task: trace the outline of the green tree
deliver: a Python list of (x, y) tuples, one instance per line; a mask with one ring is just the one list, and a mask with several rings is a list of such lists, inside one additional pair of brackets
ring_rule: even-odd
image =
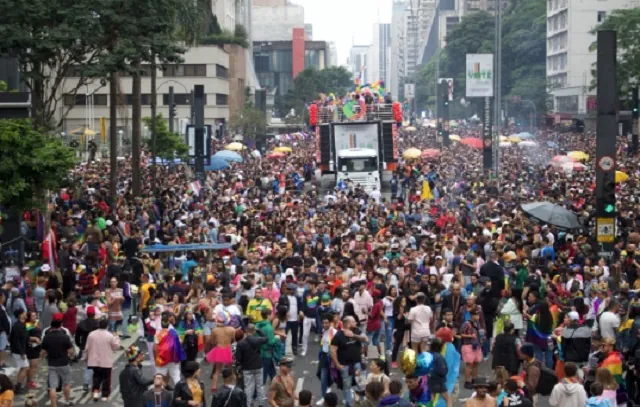
[[(176, 133), (171, 133), (168, 128), (167, 120), (164, 119), (162, 115), (157, 115), (155, 122), (156, 152), (157, 157), (164, 159), (180, 158), (185, 159), (187, 156), (189, 148), (180, 135)], [(145, 117), (143, 120), (145, 125), (151, 130), (153, 130), (154, 121), (149, 117)], [(145, 140), (146, 148), (150, 151), (152, 142), (150, 138)]]
[(45, 197), (48, 190), (57, 191), (67, 177), (69, 172), (76, 162), (74, 151), (61, 143), (59, 139), (45, 135), (44, 133), (33, 129), (32, 123), (28, 120), (0, 120), (0, 144), (2, 148), (0, 152), (0, 205), (19, 211), (38, 207), (42, 209), (45, 205)]
[(0, 92), (7, 92), (8, 88), (7, 83), (3, 81), (0, 81)]
[(266, 116), (261, 110), (251, 107), (245, 107), (243, 110), (236, 113), (230, 118), (229, 126), (237, 132), (247, 137), (253, 138), (257, 136), (264, 135), (266, 127)]
[[(17, 59), (22, 76), (33, 100), (34, 114), (32, 124), (34, 128), (49, 129), (59, 127), (72, 106), (61, 106), (61, 101), (65, 94), (75, 95), (80, 91), (84, 92), (85, 87), (93, 78), (101, 76), (101, 67), (97, 60), (104, 49), (100, 36), (99, 20), (95, 14), (94, 1), (86, 0), (3, 0), (0, 16), (0, 55), (8, 55)], [(62, 111), (61, 120), (57, 123), (53, 123), (54, 117)], [(67, 76), (79, 76), (71, 81)], [(69, 75), (72, 68), (76, 74)]]
[[(637, 44), (640, 42), (640, 8), (630, 8), (632, 9), (616, 10), (609, 14), (603, 23), (592, 29), (591, 33), (595, 35), (598, 30), (613, 30), (617, 31), (617, 67), (616, 67), (618, 91), (620, 95), (627, 94), (632, 88), (640, 83), (640, 49)], [(591, 85), (591, 89), (596, 89), (596, 67), (595, 63), (592, 70), (594, 75)], [(591, 45), (589, 50), (596, 53), (597, 47), (597, 41), (594, 41)]]
[(327, 94), (334, 93), (337, 97), (341, 97), (354, 88), (352, 74), (343, 67), (332, 67), (326, 68), (317, 72), (318, 84), (321, 92)]

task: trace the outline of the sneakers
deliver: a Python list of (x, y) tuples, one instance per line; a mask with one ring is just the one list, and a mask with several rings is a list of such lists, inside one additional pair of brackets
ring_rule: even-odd
[(105, 402), (109, 400), (108, 399), (107, 397), (101, 397), (100, 400), (101, 402)]
[(306, 351), (302, 351), (300, 355), (304, 358), (306, 356), (307, 352)]
[(392, 369), (397, 369), (398, 367), (398, 366), (397, 362), (391, 362), (393, 363), (391, 365)]
[(99, 392), (95, 392), (94, 390), (93, 394), (93, 398), (92, 396), (94, 402), (97, 402), (98, 401), (100, 397)]
[(316, 404), (318, 406), (322, 406), (324, 403), (324, 398), (321, 398), (321, 400), (320, 398)]
[(32, 381), (30, 382), (28, 382), (27, 387), (32, 390), (35, 390), (39, 388), (39, 387), (36, 382)]

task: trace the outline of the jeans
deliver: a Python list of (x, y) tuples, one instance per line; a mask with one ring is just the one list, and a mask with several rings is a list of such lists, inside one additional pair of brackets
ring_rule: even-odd
[[(263, 384), (266, 384), (268, 378), (272, 379), (276, 376), (276, 371), (274, 363), (272, 358), (262, 358), (262, 362), (263, 368), (262, 367), (263, 377)], [(247, 391), (247, 398), (249, 398), (249, 394)]]
[(267, 405), (263, 382), (263, 369), (259, 369), (255, 370), (243, 370), (244, 387), (247, 401), (247, 407), (251, 407), (253, 404), (253, 399), (254, 391), (257, 392), (257, 398), (258, 404), (263, 406)]
[(534, 352), (534, 357), (539, 361), (544, 364), (547, 368), (552, 369), (554, 368), (553, 355), (553, 351), (548, 350), (544, 350), (537, 346), (538, 345), (533, 344)]
[(125, 336), (129, 335), (128, 330), (128, 322), (131, 315), (131, 310), (130, 308), (128, 309), (124, 309), (122, 310), (123, 314), (122, 327), (122, 335)]
[(317, 323), (315, 318), (309, 318), (305, 316), (303, 320), (303, 324), (302, 347), (302, 353), (306, 353), (308, 349), (308, 342), (310, 333), (312, 326), (317, 329)]
[(84, 382), (83, 384), (88, 386), (89, 385), (92, 383), (93, 379), (93, 375), (94, 371), (88, 367), (85, 367), (84, 373), (83, 376)]
[(329, 380), (330, 374), (329, 367), (320, 368), (321, 393), (321, 394), (323, 398), (326, 394), (329, 387)]
[(388, 353), (392, 350), (392, 335), (394, 327), (393, 317), (387, 317), (387, 321), (384, 325), (385, 339), (385, 352)]
[(287, 335), (291, 330), (292, 340), (292, 349), (293, 353), (297, 353), (298, 343), (299, 325), (298, 321), (288, 321), (286, 327), (286, 331)]
[[(351, 391), (352, 385), (352, 378), (349, 374), (349, 366), (344, 366), (340, 371), (341, 376), (343, 383), (343, 391), (344, 401), (345, 405), (349, 407), (353, 407), (353, 396)], [(356, 363), (354, 366), (355, 371), (361, 370), (360, 363)]]
[(117, 331), (117, 327), (118, 323), (121, 323), (122, 321), (109, 320), (108, 323), (108, 331), (114, 333), (118, 332)]

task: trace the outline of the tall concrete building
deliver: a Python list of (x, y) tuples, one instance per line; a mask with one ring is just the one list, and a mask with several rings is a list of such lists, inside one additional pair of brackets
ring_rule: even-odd
[(285, 0), (253, 0), (252, 11), (252, 39), (254, 42), (273, 41), (291, 41), (293, 34), (295, 28), (302, 28), (304, 33), (305, 22), (304, 21), (304, 7), (292, 4)]
[(304, 25), (305, 39), (309, 41), (312, 41), (313, 39), (313, 25), (311, 24), (305, 23)]
[(326, 62), (327, 67), (337, 67), (338, 65), (338, 56), (337, 47), (335, 43), (336, 42), (327, 42), (327, 64)]
[(509, 0), (457, 0), (461, 2), (460, 9), (461, 15), (465, 15), (481, 11), (484, 11), (493, 14), (496, 12), (497, 1), (502, 1), (501, 8), (503, 11), (507, 8), (509, 4)]
[(371, 64), (370, 55), (369, 57), (370, 46), (366, 45), (355, 45), (351, 47), (348, 62), (349, 69), (352, 73), (354, 78), (361, 76), (361, 80), (364, 82), (367, 81), (369, 76), (368, 71), (370, 69), (369, 65)]
[(376, 23), (373, 27), (373, 38), (369, 53), (370, 58), (367, 82), (374, 82), (378, 80), (384, 80), (385, 86), (389, 82), (391, 51), (391, 24), (387, 23)]
[(557, 120), (576, 118), (583, 118), (590, 113), (595, 113), (596, 106), (596, 90), (589, 90), (593, 79), (592, 70), (597, 58), (596, 53), (588, 50), (597, 37), (589, 32), (605, 19), (613, 10), (640, 7), (639, 0), (548, 0), (547, 5), (547, 81), (553, 100), (554, 110)]
[(388, 90), (392, 93), (394, 100), (397, 100), (399, 96), (399, 91), (405, 72), (405, 46), (406, 42), (405, 35), (405, 14), (408, 3), (404, 0), (394, 0), (392, 9), (391, 28), (391, 40), (390, 69), (389, 80), (387, 86)]

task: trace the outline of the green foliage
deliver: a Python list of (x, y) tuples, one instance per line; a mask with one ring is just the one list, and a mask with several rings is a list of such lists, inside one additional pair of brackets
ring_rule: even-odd
[(200, 45), (216, 45), (220, 46), (229, 45), (236, 45), (240, 46), (244, 48), (249, 48), (249, 43), (245, 32), (245, 37), (241, 37), (237, 36), (233, 33), (227, 30), (223, 30), (220, 34), (212, 34), (205, 37), (200, 41)]
[[(156, 140), (156, 155), (163, 159), (186, 158), (188, 153), (188, 146), (180, 135), (169, 131), (168, 124), (161, 114), (156, 116), (155, 134)], [(147, 117), (142, 119), (144, 123), (150, 130), (150, 135), (153, 129), (151, 117)], [(145, 140), (147, 150), (152, 151), (152, 140), (151, 137)]]
[[(606, 20), (590, 32), (595, 35), (598, 30), (617, 30), (617, 77), (618, 91), (620, 95), (627, 94), (632, 88), (640, 83), (640, 49), (638, 46), (640, 39), (640, 8), (630, 8), (632, 9), (615, 10), (607, 16)], [(596, 88), (596, 67), (594, 63), (592, 71), (594, 76), (590, 87), (592, 90)], [(590, 45), (590, 52), (595, 52), (597, 49), (597, 40)]]
[(6, 82), (0, 80), (0, 92), (6, 92), (8, 90), (8, 86)]
[(234, 114), (230, 119), (230, 128), (236, 131), (236, 132), (245, 136), (252, 137), (264, 135), (266, 128), (266, 118), (265, 113), (258, 109), (251, 107), (246, 107), (241, 111)]
[[(546, 56), (546, 2), (542, 0), (513, 0), (503, 14), (502, 27), (502, 95), (505, 100), (511, 100), (512, 96), (517, 96), (522, 100), (531, 100), (540, 114), (547, 111)], [(488, 13), (480, 12), (465, 17), (448, 36), (446, 47), (440, 51), (440, 77), (450, 77), (454, 79), (454, 95), (456, 99), (463, 98), (466, 92), (466, 53), (494, 53), (495, 18)], [(428, 107), (432, 108), (435, 101), (436, 61), (435, 55), (427, 64), (422, 66), (414, 78), (406, 78), (405, 81), (415, 80), (418, 110)], [(509, 114), (528, 114), (531, 104), (527, 103), (509, 103)]]
[(0, 205), (17, 210), (23, 210), (44, 206), (45, 190), (58, 190), (76, 161), (74, 152), (71, 148), (64, 146), (58, 138), (51, 137), (33, 129), (30, 120), (0, 120), (0, 144), (2, 148), (0, 152)]
[(308, 68), (300, 72), (294, 80), (292, 89), (285, 95), (278, 96), (276, 102), (276, 108), (284, 118), (293, 108), (298, 115), (304, 111), (305, 104), (317, 99), (320, 93), (328, 94), (333, 93), (339, 98), (343, 96), (354, 87), (351, 74), (343, 67), (330, 67), (319, 71), (312, 68)]

